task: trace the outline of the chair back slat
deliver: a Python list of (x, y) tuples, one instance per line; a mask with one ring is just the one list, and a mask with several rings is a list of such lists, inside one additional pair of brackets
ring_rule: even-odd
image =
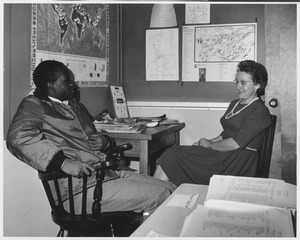
[(83, 183), (82, 192), (82, 216), (85, 217), (86, 215), (86, 210), (87, 200), (86, 202), (87, 198), (87, 175), (84, 175), (83, 178), (82, 185)]
[(48, 181), (44, 180), (42, 180), (42, 183), (43, 185), (48, 199), (52, 210), (55, 210), (56, 208), (56, 206), (54, 198), (52, 194), (52, 192)]
[(69, 205), (71, 217), (72, 215), (74, 218), (75, 214), (74, 204), (73, 189), (73, 180), (72, 182), (73, 177), (71, 176), (69, 176), (68, 179), (68, 184), (69, 190), (68, 188), (69, 196)]
[(58, 179), (54, 179), (53, 182), (54, 180), (54, 184), (57, 197), (58, 205), (58, 206), (60, 210), (64, 210), (63, 202), (62, 200), (59, 184)]
[(258, 168), (257, 170), (256, 177), (268, 178), (269, 176), (269, 172), (271, 161), (272, 152), (274, 139), (275, 131), (276, 127), (277, 117), (276, 115), (271, 115), (271, 122), (270, 126), (266, 129), (262, 147), (259, 151), (259, 159)]

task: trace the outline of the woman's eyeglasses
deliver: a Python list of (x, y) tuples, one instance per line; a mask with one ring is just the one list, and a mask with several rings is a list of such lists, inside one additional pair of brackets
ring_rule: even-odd
[(233, 79), (234, 84), (237, 86), (238, 84), (242, 84), (240, 85), (245, 86), (247, 82), (252, 82), (254, 81), (249, 81), (241, 80), (239, 81), (235, 79), (234, 81)]

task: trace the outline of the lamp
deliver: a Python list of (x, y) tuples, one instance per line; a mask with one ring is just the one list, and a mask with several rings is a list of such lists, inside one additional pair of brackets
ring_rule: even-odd
[(150, 22), (150, 28), (158, 28), (171, 27), (175, 27), (177, 26), (177, 22), (174, 4), (154, 4), (152, 10), (152, 12)]

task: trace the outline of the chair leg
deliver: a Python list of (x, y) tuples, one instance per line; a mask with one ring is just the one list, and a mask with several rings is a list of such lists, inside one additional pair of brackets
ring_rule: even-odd
[(65, 229), (62, 227), (60, 227), (60, 229), (57, 235), (57, 237), (64, 237), (64, 233)]
[(114, 228), (112, 224), (110, 224), (110, 231), (111, 237), (115, 237), (115, 235)]

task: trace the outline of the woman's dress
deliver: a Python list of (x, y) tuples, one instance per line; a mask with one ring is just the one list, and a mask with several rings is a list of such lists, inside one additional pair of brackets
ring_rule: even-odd
[[(215, 174), (225, 175), (244, 176), (252, 177), (255, 176), (259, 158), (257, 150), (261, 147), (266, 129), (270, 124), (270, 115), (269, 111), (262, 101), (258, 99), (247, 105), (240, 104), (238, 99), (231, 102), (225, 113), (220, 120), (223, 130), (221, 134), (222, 139), (233, 138), (240, 147), (239, 149), (231, 151), (220, 151), (198, 146), (174, 146), (166, 150), (158, 160), (159, 163), (171, 182), (178, 186), (183, 183), (208, 184), (211, 176)], [(233, 115), (229, 114), (233, 109)]]

